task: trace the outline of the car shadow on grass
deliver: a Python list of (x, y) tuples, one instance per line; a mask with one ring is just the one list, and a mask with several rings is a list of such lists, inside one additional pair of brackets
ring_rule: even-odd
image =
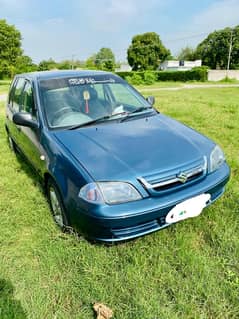
[(4, 279), (0, 279), (0, 318), (3, 319), (27, 319), (27, 317), (26, 313), (22, 307), (20, 301), (14, 299), (14, 288), (10, 281), (8, 281)]

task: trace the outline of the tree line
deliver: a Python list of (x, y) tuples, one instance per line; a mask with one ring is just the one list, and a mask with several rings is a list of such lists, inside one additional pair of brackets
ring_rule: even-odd
[[(181, 50), (177, 57), (172, 56), (170, 50), (164, 46), (158, 34), (154, 32), (148, 32), (143, 34), (135, 35), (132, 39), (127, 51), (127, 61), (134, 71), (157, 70), (159, 66), (160, 62), (171, 59), (186, 60), (190, 60), (201, 59), (203, 65), (213, 69), (225, 69), (229, 67), (231, 69), (239, 69), (239, 25), (233, 28), (228, 27), (222, 30), (218, 30), (211, 33), (195, 48), (186, 47)], [(31, 57), (24, 54), (21, 43), (22, 39), (20, 31), (13, 25), (9, 25), (5, 19), (0, 20), (0, 78), (11, 77), (17, 73), (58, 69), (71, 69), (80, 68), (97, 69), (113, 71), (117, 67), (117, 63), (114, 54), (110, 48), (101, 48), (97, 53), (92, 55), (85, 61), (76, 60), (70, 59), (59, 62), (55, 61), (51, 58), (44, 60), (37, 64), (32, 61)]]

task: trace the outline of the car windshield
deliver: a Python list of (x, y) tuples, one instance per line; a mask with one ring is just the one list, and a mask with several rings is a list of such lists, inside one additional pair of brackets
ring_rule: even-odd
[(54, 128), (59, 128), (79, 126), (83, 126), (88, 123), (94, 123), (93, 120), (102, 119), (106, 121), (127, 115), (131, 113), (137, 114), (142, 111), (142, 112), (151, 107), (149, 103), (132, 87), (120, 78), (111, 74), (101, 75), (74, 77), (47, 79), (41, 80), (39, 84), (41, 103), (43, 105), (44, 111), (49, 127)]

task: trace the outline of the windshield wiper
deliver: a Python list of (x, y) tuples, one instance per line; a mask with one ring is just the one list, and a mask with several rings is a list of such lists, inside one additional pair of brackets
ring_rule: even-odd
[(122, 118), (121, 121), (122, 122), (131, 117), (132, 114), (139, 113), (146, 110), (153, 109), (151, 106), (143, 106), (141, 107), (140, 107), (136, 109), (135, 110), (128, 113), (126, 117)]
[(104, 116), (87, 122), (79, 124), (74, 125), (67, 128), (68, 130), (72, 130), (80, 128), (86, 126), (90, 125), (110, 119), (116, 116), (123, 115), (128, 115), (129, 113), (125, 111), (117, 113), (114, 114), (108, 115), (106, 115)]
[(82, 127), (97, 123), (102, 121), (106, 119), (108, 119), (112, 116), (107, 115), (102, 117), (101, 117), (87, 122), (79, 124), (74, 125), (67, 128), (68, 130), (72, 130)]
[(74, 125), (67, 128), (68, 130), (72, 130), (80, 128), (86, 126), (90, 125), (110, 119), (116, 117), (120, 115), (125, 115), (125, 117), (121, 118), (120, 121), (121, 122), (125, 120), (127, 118), (132, 114), (138, 112), (140, 112), (147, 109), (151, 109), (153, 107), (147, 107), (143, 106), (145, 107), (140, 107), (137, 109), (131, 112), (129, 112), (125, 111), (109, 115), (106, 115), (102, 117), (96, 119), (83, 123)]
[(109, 114), (109, 118), (110, 118), (121, 115), (127, 115), (130, 113), (126, 111), (121, 111), (123, 112), (113, 113), (110, 115)]
[(143, 106), (141, 107), (140, 107), (129, 113), (130, 114), (141, 112), (148, 109), (152, 109), (152, 107), (150, 106)]

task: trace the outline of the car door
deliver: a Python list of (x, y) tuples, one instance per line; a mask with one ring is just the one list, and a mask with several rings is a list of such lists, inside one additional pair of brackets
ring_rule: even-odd
[[(43, 164), (44, 154), (43, 156), (44, 151), (40, 143), (41, 135), (41, 130), (39, 124), (37, 129), (24, 126), (20, 126), (18, 137), (18, 143), (21, 150), (26, 157), (29, 161), (34, 167), (39, 172), (43, 170), (44, 162)], [(24, 88), (23, 89), (21, 95), (19, 111), (22, 112), (26, 112), (31, 114), (33, 120), (37, 122), (39, 121), (37, 107), (34, 97), (32, 84), (29, 80), (25, 80)]]

